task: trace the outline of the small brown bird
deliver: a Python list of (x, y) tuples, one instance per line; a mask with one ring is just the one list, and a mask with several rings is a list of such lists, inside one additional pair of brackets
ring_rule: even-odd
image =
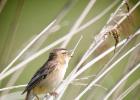
[(58, 94), (54, 91), (57, 86), (61, 83), (64, 77), (66, 70), (68, 66), (69, 61), (71, 57), (70, 51), (69, 53), (66, 49), (60, 48), (59, 49), (55, 49), (51, 52), (47, 61), (42, 67), (38, 70), (37, 71), (31, 79), (23, 92), (23, 93), (27, 92), (27, 94), (25, 100), (32, 100), (32, 99), (35, 95), (38, 100), (40, 98), (37, 95), (45, 93), (49, 93), (50, 95), (55, 96)]

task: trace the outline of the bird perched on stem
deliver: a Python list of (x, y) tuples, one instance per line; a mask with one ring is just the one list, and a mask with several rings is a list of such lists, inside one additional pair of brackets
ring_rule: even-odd
[(32, 100), (32, 99), (34, 96), (39, 100), (39, 99), (38, 95), (41, 94), (48, 93), (53, 96), (59, 95), (55, 92), (55, 89), (62, 81), (64, 77), (66, 70), (68, 66), (69, 61), (72, 55), (71, 56), (70, 52), (63, 48), (58, 48), (60, 49), (54, 49), (49, 55), (49, 57), (46, 63), (39, 69), (37, 71), (33, 76), (31, 79), (23, 92), (23, 93), (27, 92), (27, 94), (25, 100)]

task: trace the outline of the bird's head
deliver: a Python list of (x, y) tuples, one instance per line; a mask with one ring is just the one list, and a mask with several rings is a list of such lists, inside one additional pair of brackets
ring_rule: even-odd
[(49, 56), (49, 59), (56, 59), (62, 63), (68, 63), (70, 59), (72, 56), (71, 55), (71, 51), (66, 50), (68, 49), (61, 48), (57, 48), (59, 49), (53, 49)]

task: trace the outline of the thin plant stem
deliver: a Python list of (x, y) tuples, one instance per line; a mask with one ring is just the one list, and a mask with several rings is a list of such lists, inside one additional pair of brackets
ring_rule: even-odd
[(101, 73), (102, 75), (102, 73), (112, 62), (120, 53), (124, 48), (125, 47), (126, 47), (129, 42), (135, 37), (140, 34), (140, 28), (136, 33), (129, 37), (129, 38), (124, 45), (120, 48), (118, 52), (116, 52), (116, 54), (111, 58), (107, 64), (105, 64), (105, 66), (98, 72), (97, 76), (99, 76)]
[(74, 34), (73, 35), (74, 31), (76, 31), (78, 29), (82, 22), (85, 18), (93, 6), (95, 4), (96, 0), (90, 0), (86, 7), (85, 8), (82, 13), (77, 20), (68, 34), (71, 34), (70, 37), (67, 38), (62, 45), (62, 47), (66, 47), (70, 40)]
[[(70, 84), (74, 85), (85, 86), (89, 85), (88, 84), (79, 82), (73, 82)], [(93, 86), (98, 87), (99, 87), (107, 91), (108, 89), (102, 86), (103, 85), (96, 84)]]
[[(95, 64), (95, 63), (104, 57), (115, 49), (114, 45), (113, 47), (110, 48), (95, 58), (82, 67), (79, 71), (76, 71), (78, 72), (74, 74), (76, 75), (72, 76), (75, 78), (79, 76), (80, 74), (86, 70), (91, 67), (91, 65)], [(122, 45), (126, 42), (126, 39), (122, 40), (118, 45), (118, 47)]]
[(131, 92), (139, 85), (140, 85), (140, 79), (139, 79), (135, 82), (127, 89), (122, 93), (120, 94), (116, 100), (123, 100), (123, 98), (124, 98)]
[(140, 43), (137, 44), (137, 45), (133, 47), (124, 54), (117, 60), (111, 65), (99, 76), (94, 80), (81, 92), (75, 99), (75, 100), (79, 100), (91, 87), (105, 76), (110, 70), (114, 68), (116, 64), (117, 64), (129, 54), (139, 46), (140, 46)]
[[(129, 58), (128, 61), (128, 62), (123, 71), (121, 76), (127, 74), (130, 70), (131, 69), (139, 62), (139, 60), (140, 56), (139, 58), (140, 48), (137, 49), (133, 52), (132, 53)], [(112, 99), (114, 99), (118, 98), (118, 95), (120, 95), (124, 89), (127, 82), (127, 79), (124, 83), (123, 81), (123, 85), (122, 83), (117, 90), (113, 93), (113, 95)], [(136, 43), (137, 39), (135, 39), (132, 45), (134, 45)], [(136, 36), (136, 38), (137, 38), (137, 37)], [(99, 82), (98, 83), (99, 85)]]
[(26, 87), (26, 83), (25, 85), (20, 85), (7, 87), (6, 88), (2, 88), (1, 87), (0, 92), (3, 91), (14, 89), (21, 88), (22, 87)]
[(90, 78), (97, 76), (95, 75), (89, 75), (91, 76), (87, 76), (80, 78), (73, 80), (75, 81), (86, 80)]
[(79, 40), (72, 51), (71, 56), (74, 56), (72, 55), (76, 52), (75, 51), (83, 37), (82, 34)]
[[(17, 83), (17, 80), (24, 69), (23, 68), (21, 69), (12, 75), (10, 79), (5, 86), (6, 87), (13, 86), (15, 83), (16, 81)], [(8, 94), (11, 89), (8, 90), (7, 88), (7, 91), (3, 91), (2, 90), (1, 95), (5, 95), (5, 96), (0, 97), (0, 100), (5, 100), (7, 97), (7, 95), (4, 94)], [(13, 87), (11, 87), (11, 88), (12, 88)]]
[(0, 73), (0, 76), (2, 76), (8, 69), (12, 67), (12, 66), (17, 60), (18, 59), (22, 56), (22, 54), (28, 50), (28, 48), (34, 44), (47, 30), (48, 32), (48, 28), (49, 30), (56, 21), (55, 19), (54, 21), (53, 21), (40, 33), (25, 47), (15, 58), (16, 59), (13, 59), (11, 63)]
[(104, 100), (108, 100), (108, 99), (119, 86), (128, 78), (129, 78), (129, 76), (133, 74), (140, 66), (140, 62), (137, 66), (136, 64), (136, 67), (135, 67), (129, 72), (116, 84), (109, 92), (104, 98)]
[(101, 12), (100, 13), (100, 14), (92, 19), (83, 25), (79, 27), (81, 28), (76, 29), (78, 30), (76, 31), (82, 30), (86, 28), (97, 21), (98, 20), (111, 10), (120, 0), (115, 0), (113, 3)]

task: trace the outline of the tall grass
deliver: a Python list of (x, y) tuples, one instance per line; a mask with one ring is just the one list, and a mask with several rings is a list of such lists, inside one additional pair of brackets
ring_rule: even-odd
[[(28, 64), (34, 62), (38, 58), (47, 52), (51, 49), (57, 47), (71, 48), (75, 47), (73, 52), (74, 57), (70, 63), (71, 67), (66, 76), (63, 82), (55, 90), (59, 95), (56, 97), (47, 96), (47, 99), (43, 94), (43, 100), (50, 100), (54, 99), (59, 100), (93, 100), (109, 100), (107, 99), (116, 100), (121, 100), (125, 98), (129, 100), (133, 99), (135, 100), (140, 99), (140, 95), (137, 95), (137, 91), (140, 92), (140, 90), (133, 90), (140, 85), (139, 78), (139, 74), (140, 60), (139, 52), (134, 51), (139, 50), (140, 42), (140, 24), (136, 21), (140, 16), (138, 13), (140, 9), (140, 1), (115, 0), (108, 6), (102, 11), (93, 17), (88, 20), (90, 13), (95, 8), (97, 9), (96, 5), (98, 1), (94, 0), (89, 0), (80, 12), (81, 12), (77, 17), (73, 23), (65, 33), (61, 37), (53, 39), (53, 42), (46, 46), (45, 42), (49, 37), (53, 36), (53, 37), (57, 36), (59, 30), (63, 30), (61, 24), (67, 15), (71, 15), (71, 10), (80, 3), (78, 0), (73, 0), (67, 2), (51, 23), (47, 25), (45, 29), (32, 38), (28, 44), (24, 47), (21, 50), (13, 60), (6, 66), (2, 70), (0, 74), (0, 81), (8, 80), (6, 85), (1, 86), (0, 93), (1, 91), (1, 99), (4, 100), (8, 99), (10, 96), (13, 100), (25, 98), (19, 94), (26, 85), (27, 84), (17, 85), (16, 82), (19, 78), (23, 78), (22, 74)], [(107, 15), (107, 19), (104, 24), (96, 27), (101, 27), (96, 34), (92, 34), (93, 38), (90, 37), (92, 32), (94, 32), (95, 28), (91, 29), (96, 22), (100, 22)], [(128, 60), (133, 52), (135, 53), (135, 61)], [(35, 51), (27, 57), (24, 55), (31, 52), (31, 51)], [(88, 32), (87, 29), (90, 29), (90, 31), (88, 35), (84, 32)], [(132, 29), (128, 29), (125, 27), (132, 27)], [(110, 17), (109, 13), (112, 9), (111, 15)], [(79, 38), (82, 34), (83, 39)], [(89, 44), (84, 44), (84, 42), (88, 42)], [(9, 91), (14, 89), (16, 91)], [(71, 62), (75, 62), (72, 65)], [(11, 78), (10, 75), (14, 75)], [(77, 43), (78, 39), (80, 42)], [(135, 95), (134, 99), (132, 96)], [(26, 58), (22, 59), (22, 57)], [(128, 65), (131, 64), (131, 66)]]

